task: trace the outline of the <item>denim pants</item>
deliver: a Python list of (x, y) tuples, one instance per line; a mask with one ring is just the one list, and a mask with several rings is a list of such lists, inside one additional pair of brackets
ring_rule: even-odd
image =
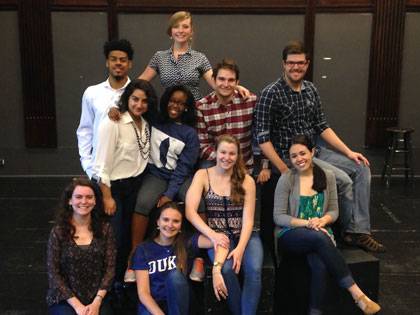
[[(261, 272), (263, 260), (263, 250), (260, 238), (257, 232), (253, 232), (245, 249), (242, 261), (241, 270), (243, 277), (243, 288), (241, 289), (238, 276), (232, 268), (233, 260), (231, 259), (225, 261), (222, 268), (222, 273), (228, 292), (227, 302), (230, 310), (234, 315), (239, 315), (256, 314), (261, 291)], [(230, 251), (236, 247), (237, 241), (230, 239)], [(214, 261), (214, 249), (209, 249), (208, 254), (211, 260)]]
[[(51, 315), (77, 315), (76, 311), (73, 308), (67, 301), (63, 301), (61, 302), (53, 305), (48, 308), (48, 313)], [(112, 315), (115, 313), (114, 312), (112, 308), (106, 296), (105, 298), (101, 304), (99, 312), (99, 315)]]
[[(173, 269), (168, 273), (165, 281), (166, 289), (167, 301), (156, 301), (164, 312), (165, 314), (174, 315), (184, 315), (188, 314), (189, 310), (189, 295), (190, 289), (187, 278), (183, 273), (176, 269)], [(143, 304), (139, 303), (137, 315), (142, 315), (152, 315), (146, 308)]]
[(116, 203), (116, 212), (111, 218), (111, 223), (115, 234), (117, 251), (116, 264), (116, 270), (115, 281), (120, 282), (123, 280), (124, 274), (127, 267), (128, 256), (131, 249), (131, 220), (136, 200), (138, 190), (142, 180), (142, 175), (139, 176), (125, 179), (117, 180), (111, 182), (111, 188), (112, 196)]
[[(158, 177), (152, 174), (148, 173), (144, 177), (140, 188), (137, 195), (137, 199), (135, 208), (135, 212), (144, 216), (149, 216), (151, 212), (155, 207), (159, 198), (166, 190), (168, 186), (168, 181), (164, 179)], [(185, 197), (192, 180), (188, 177), (180, 187), (176, 195), (176, 199), (179, 201), (185, 202)], [(201, 200), (199, 205), (198, 212), (205, 212), (205, 205), (203, 200)]]
[(345, 232), (352, 233), (359, 233), (370, 234), (370, 215), (369, 211), (370, 203), (370, 191), (371, 177), (370, 168), (362, 163), (359, 165), (345, 156), (323, 147), (318, 147), (316, 158), (314, 160), (320, 167), (331, 170), (335, 175), (338, 188), (338, 194), (340, 205), (340, 212), (339, 221)]
[(279, 248), (299, 255), (306, 255), (308, 264), (310, 268), (311, 272), (310, 299), (310, 307), (313, 313), (317, 310), (321, 310), (326, 288), (326, 280), (327, 272), (332, 276), (339, 286), (346, 289), (353, 285), (354, 281), (344, 259), (329, 237), (323, 231), (317, 231), (302, 227), (287, 230), (279, 239)]

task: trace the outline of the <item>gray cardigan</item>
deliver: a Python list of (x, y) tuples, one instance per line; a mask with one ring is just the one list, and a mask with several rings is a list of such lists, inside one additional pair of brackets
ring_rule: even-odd
[[(291, 169), (280, 177), (275, 190), (274, 208), (273, 215), (275, 224), (281, 229), (283, 227), (291, 227), (291, 219), (296, 218), (299, 210), (300, 192), (300, 184), (299, 175), (295, 169)], [(334, 174), (329, 170), (323, 169), (326, 175), (327, 182), (327, 186), (324, 192), (324, 199), (323, 212), (324, 214), (328, 213), (332, 218), (334, 222), (338, 216), (338, 207), (336, 181)]]

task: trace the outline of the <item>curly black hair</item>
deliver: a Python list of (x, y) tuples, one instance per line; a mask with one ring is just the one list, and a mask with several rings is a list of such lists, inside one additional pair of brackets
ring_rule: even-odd
[(194, 97), (190, 90), (186, 87), (182, 85), (176, 85), (166, 89), (161, 97), (160, 102), (160, 113), (161, 119), (163, 123), (167, 123), (173, 121), (169, 117), (167, 110), (168, 105), (171, 97), (176, 91), (181, 91), (187, 96), (185, 112), (182, 114), (181, 119), (182, 124), (188, 125), (195, 128), (196, 117), (195, 112), (195, 102)]
[(83, 186), (91, 188), (94, 193), (96, 204), (91, 213), (91, 221), (89, 229), (92, 231), (95, 238), (103, 238), (103, 225), (105, 221), (105, 217), (102, 198), (99, 188), (95, 186), (93, 182), (86, 178), (82, 177), (78, 177), (73, 179), (65, 188), (62, 194), (58, 211), (56, 217), (56, 225), (60, 227), (64, 239), (69, 240), (74, 239), (75, 233), (75, 228), (71, 221), (73, 214), (73, 209), (69, 202), (72, 197), (74, 191), (77, 186)]
[(128, 84), (124, 92), (121, 96), (118, 106), (121, 113), (128, 111), (128, 106), (129, 98), (133, 93), (137, 89), (141, 90), (145, 93), (147, 98), (148, 108), (146, 112), (142, 116), (149, 124), (153, 125), (156, 121), (158, 116), (157, 109), (157, 97), (154, 89), (152, 85), (148, 81), (140, 79), (135, 79)]
[(106, 60), (107, 59), (111, 51), (117, 50), (125, 52), (127, 55), (129, 60), (133, 60), (134, 49), (133, 51), (132, 45), (128, 40), (124, 39), (115, 39), (109, 41), (105, 43), (103, 49)]

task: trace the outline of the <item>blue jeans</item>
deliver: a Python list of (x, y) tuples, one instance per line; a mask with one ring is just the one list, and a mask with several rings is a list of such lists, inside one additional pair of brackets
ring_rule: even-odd
[(111, 218), (111, 223), (115, 234), (117, 251), (116, 264), (116, 270), (115, 281), (120, 282), (123, 280), (124, 274), (127, 267), (127, 262), (131, 247), (131, 220), (136, 200), (138, 190), (142, 180), (142, 174), (136, 177), (118, 180), (111, 182), (111, 188), (112, 196), (116, 203), (116, 212)]
[[(156, 301), (165, 313), (171, 315), (181, 315), (188, 314), (189, 308), (189, 290), (190, 290), (187, 278), (183, 273), (176, 269), (173, 269), (168, 273), (165, 281), (167, 300), (165, 301)], [(146, 308), (143, 304), (139, 303), (137, 315), (142, 315), (152, 315)]]
[(300, 255), (306, 255), (311, 272), (310, 301), (310, 308), (314, 314), (321, 309), (324, 296), (325, 296), (327, 271), (333, 277), (340, 287), (347, 289), (355, 283), (344, 259), (329, 237), (323, 232), (301, 227), (291, 229), (285, 232), (279, 239), (279, 248)]
[[(48, 311), (50, 315), (77, 315), (77, 314), (71, 305), (66, 301), (62, 301), (62, 302), (53, 305), (48, 308)], [(107, 298), (105, 298), (102, 302), (99, 313), (101, 315), (112, 315), (115, 313), (114, 312)]]
[[(155, 207), (159, 198), (167, 189), (168, 185), (168, 181), (164, 179), (158, 177), (149, 173), (145, 175), (140, 188), (137, 195), (137, 199), (135, 209), (136, 213), (149, 217), (150, 213)], [(176, 199), (179, 201), (185, 202), (185, 197), (192, 180), (188, 177), (180, 187), (176, 196)], [(205, 204), (202, 198), (197, 212), (205, 212)]]
[(370, 203), (370, 191), (371, 177), (370, 168), (362, 164), (359, 165), (345, 156), (323, 147), (319, 146), (317, 156), (314, 160), (320, 167), (331, 170), (335, 175), (338, 187), (338, 194), (340, 205), (340, 213), (339, 222), (343, 227), (345, 232), (352, 233), (359, 233), (370, 234), (370, 215), (369, 211)]
[[(233, 261), (232, 259), (226, 260), (222, 268), (222, 273), (228, 292), (227, 302), (230, 310), (234, 315), (256, 314), (261, 291), (261, 272), (263, 260), (263, 250), (260, 238), (257, 232), (253, 232), (244, 251), (241, 268), (243, 275), (243, 288), (241, 289), (238, 277), (232, 268)], [(214, 249), (209, 249), (208, 254), (211, 260), (214, 261)], [(236, 247), (236, 241), (231, 239), (230, 242), (230, 251)]]

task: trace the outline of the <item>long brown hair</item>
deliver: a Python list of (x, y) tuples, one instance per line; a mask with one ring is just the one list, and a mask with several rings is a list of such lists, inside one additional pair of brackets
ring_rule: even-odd
[[(174, 242), (172, 244), (173, 249), (176, 256), (176, 266), (178, 270), (185, 274), (187, 273), (187, 252), (185, 247), (185, 243), (182, 231), (175, 236)], [(169, 209), (173, 209), (177, 211), (181, 214), (181, 218), (183, 219), (183, 215), (177, 203), (172, 201), (164, 204), (158, 209), (156, 223), (159, 219), (164, 210)], [(152, 240), (159, 236), (160, 231), (156, 228), (153, 233)]]
[[(326, 175), (323, 169), (315, 163), (312, 162), (313, 166), (313, 182), (312, 189), (318, 192), (319, 193), (325, 190), (327, 186), (327, 182)], [(305, 135), (295, 135), (292, 139), (291, 145), (290, 148), (292, 145), (299, 144), (305, 146), (308, 150), (312, 152), (314, 148), (314, 144), (313, 143), (309, 137)]]
[(224, 142), (236, 145), (237, 149), (237, 155), (238, 153), (237, 159), (233, 167), (231, 178), (231, 196), (230, 196), (232, 203), (236, 204), (240, 204), (244, 202), (245, 191), (243, 187), (243, 183), (247, 172), (243, 159), (239, 141), (233, 135), (225, 134), (218, 137), (216, 141), (216, 151), (220, 144)]
[(89, 179), (82, 177), (73, 178), (63, 191), (58, 211), (56, 217), (56, 223), (61, 229), (63, 238), (68, 241), (74, 239), (76, 230), (72, 222), (73, 213), (73, 209), (71, 205), (69, 205), (69, 201), (72, 197), (74, 191), (77, 186), (82, 186), (91, 188), (94, 193), (96, 204), (91, 213), (91, 220), (89, 229), (93, 234), (95, 238), (102, 238), (103, 234), (103, 223), (105, 222), (104, 215), (102, 198), (98, 190)]

